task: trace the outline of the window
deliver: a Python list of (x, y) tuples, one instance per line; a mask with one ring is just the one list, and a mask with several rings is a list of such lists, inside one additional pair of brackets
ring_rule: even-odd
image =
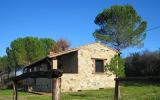
[(73, 52), (71, 53), (65, 54), (58, 57), (57, 58), (58, 65), (58, 69), (60, 69), (64, 72), (62, 73), (78, 73), (78, 56), (77, 58), (78, 52)]
[(102, 60), (95, 60), (95, 72), (104, 72), (104, 61)]

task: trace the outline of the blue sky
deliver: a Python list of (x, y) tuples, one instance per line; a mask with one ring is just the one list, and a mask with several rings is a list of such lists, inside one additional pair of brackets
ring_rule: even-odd
[[(10, 44), (10, 42), (19, 37), (31, 36), (40, 37), (44, 37), (51, 38), (56, 40), (60, 38), (65, 38), (71, 42), (72, 47), (77, 47), (84, 44), (91, 43), (95, 41), (92, 34), (97, 27), (99, 27), (94, 24), (94, 20), (97, 14), (103, 11), (104, 9), (116, 4), (131, 4), (142, 18), (148, 22), (148, 30), (155, 27), (160, 26), (160, 0), (0, 0), (0, 52), (0, 56), (6, 55), (5, 50)], [(142, 51), (147, 49), (152, 51), (160, 49), (160, 42), (159, 44), (160, 36), (160, 28), (157, 29), (147, 32), (147, 36), (144, 42), (145, 44), (143, 48), (130, 48), (123, 50), (123, 56), (126, 56), (131, 53), (134, 52)]]

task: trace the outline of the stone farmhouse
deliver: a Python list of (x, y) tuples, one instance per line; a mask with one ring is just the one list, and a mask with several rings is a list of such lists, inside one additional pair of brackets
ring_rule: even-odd
[[(115, 75), (111, 74), (112, 75), (106, 75), (107, 70), (105, 70), (105, 68), (106, 64), (110, 62), (111, 58), (115, 56), (114, 55), (118, 53), (117, 51), (112, 48), (101, 43), (97, 42), (98, 43), (87, 44), (89, 45), (84, 45), (79, 47), (55, 54), (52, 53), (48, 56), (30, 65), (25, 67), (24, 72), (27, 71), (31, 72), (34, 71), (43, 71), (51, 69), (60, 69), (64, 72), (61, 78), (61, 91), (63, 92), (72, 91), (76, 91), (92, 89), (98, 89), (110, 87), (114, 87), (114, 81)], [(50, 92), (51, 90), (51, 80), (49, 79), (42, 78), (38, 78), (36, 79), (29, 79), (25, 80), (27, 85), (29, 86), (28, 90), (31, 91), (41, 91)]]

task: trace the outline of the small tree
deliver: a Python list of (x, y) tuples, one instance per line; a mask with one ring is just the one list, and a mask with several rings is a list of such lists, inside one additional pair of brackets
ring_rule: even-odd
[(61, 52), (69, 49), (70, 45), (70, 43), (66, 40), (62, 38), (62, 39), (57, 40), (56, 44), (54, 45), (56, 46), (54, 46), (52, 51), (55, 53)]
[(116, 75), (116, 77), (124, 76), (124, 70), (125, 64), (125, 60), (120, 57), (117, 55), (116, 55), (111, 59), (110, 64), (106, 65), (106, 68), (114, 74)]

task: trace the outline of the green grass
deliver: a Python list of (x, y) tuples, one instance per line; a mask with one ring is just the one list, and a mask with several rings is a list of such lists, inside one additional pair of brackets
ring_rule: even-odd
[[(136, 85), (123, 85), (120, 87), (121, 91), (121, 99), (124, 100), (160, 100), (160, 85), (146, 85), (138, 84)], [(90, 90), (78, 92), (62, 93), (61, 97), (62, 99), (63, 100), (113, 100), (114, 90), (115, 89), (105, 89), (101, 90)], [(43, 95), (31, 94), (33, 93), (18, 92), (19, 100), (51, 100), (51, 96)], [(0, 90), (0, 100), (12, 100), (12, 90)]]

